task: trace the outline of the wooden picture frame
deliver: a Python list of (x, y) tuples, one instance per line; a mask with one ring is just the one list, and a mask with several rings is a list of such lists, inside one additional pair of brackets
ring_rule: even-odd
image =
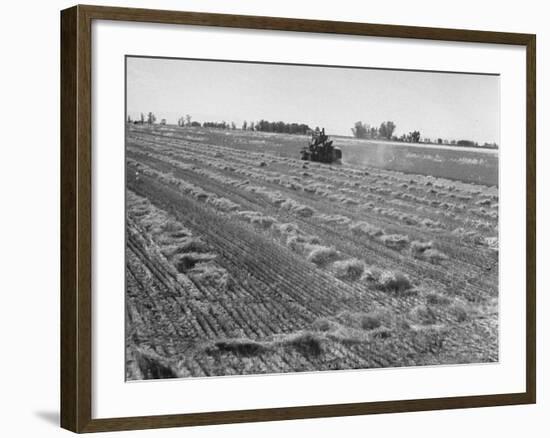
[[(432, 28), (282, 18), (89, 6), (80, 5), (61, 11), (61, 427), (76, 432), (91, 432), (298, 419), (507, 405), (535, 403), (536, 397), (536, 270), (535, 225), (536, 217), (536, 160), (535, 151), (536, 129), (536, 80), (535, 75), (536, 35), (527, 34)], [(526, 391), (519, 393), (375, 402), (307, 406), (120, 418), (92, 419), (92, 277), (91, 273), (92, 221), (92, 100), (91, 79), (92, 63), (92, 20), (106, 20), (272, 30), (461, 42), (470, 42), (524, 46), (526, 50), (526, 110), (527, 203), (526, 266)]]

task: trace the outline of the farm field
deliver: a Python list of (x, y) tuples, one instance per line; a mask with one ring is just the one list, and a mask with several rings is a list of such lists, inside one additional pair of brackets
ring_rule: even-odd
[[(413, 144), (333, 136), (334, 144), (342, 149), (344, 156), (344, 164), (355, 166), (369, 166), (415, 174), (427, 175), (491, 186), (498, 186), (498, 150), (492, 149), (461, 147), (457, 146)], [(222, 130), (198, 128), (186, 128), (185, 133), (175, 131), (169, 127), (157, 127), (168, 137), (176, 135), (183, 139), (201, 144), (212, 144), (229, 147), (245, 151), (270, 153), (280, 157), (297, 158), (300, 147), (308, 142), (309, 137), (298, 135), (232, 130)]]
[(392, 142), (383, 142), (372, 140), (361, 140), (350, 138), (336, 138), (335, 139), (345, 152), (348, 162), (358, 165), (368, 165), (391, 170), (428, 175), (486, 185), (498, 185), (498, 150), (494, 149), (470, 148), (466, 147), (412, 144)]
[(126, 125), (126, 378), (131, 380), (372, 368), (498, 362), (498, 154), (383, 145), (394, 158), (380, 157), (380, 147), (343, 143), (344, 165), (329, 165), (298, 160), (298, 151), (307, 140), (304, 136), (169, 126)]

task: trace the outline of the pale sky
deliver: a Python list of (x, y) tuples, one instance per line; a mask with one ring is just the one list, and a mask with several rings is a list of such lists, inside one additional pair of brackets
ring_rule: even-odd
[(392, 120), (396, 125), (395, 136), (418, 129), (422, 136), (433, 140), (438, 138), (500, 143), (499, 124), (500, 89), (498, 76), (457, 73), (442, 73), (288, 65), (127, 57), (127, 112), (133, 119), (152, 110), (159, 120), (166, 117), (168, 123), (176, 123), (180, 116), (190, 114), (195, 121), (233, 121), (240, 127), (244, 120), (251, 121), (265, 120), (304, 123), (312, 127), (325, 127), (328, 134), (350, 136), (354, 123), (359, 120), (378, 127), (382, 121)]

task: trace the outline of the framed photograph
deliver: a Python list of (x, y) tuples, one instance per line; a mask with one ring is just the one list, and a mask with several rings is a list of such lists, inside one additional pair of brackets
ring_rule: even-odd
[(88, 6), (77, 6), (61, 11), (61, 426), (76, 433), (535, 403), (535, 35), (483, 31)]

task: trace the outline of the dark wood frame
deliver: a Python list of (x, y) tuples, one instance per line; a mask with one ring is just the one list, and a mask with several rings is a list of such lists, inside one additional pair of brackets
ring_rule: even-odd
[[(80, 5), (61, 11), (61, 426), (75, 432), (90, 432), (265, 421), (463, 408), (536, 403), (536, 249), (535, 245), (536, 227), (536, 150), (536, 72), (536, 36), (531, 34), (510, 33), (295, 19), (282, 18), (88, 6)], [(91, 153), (91, 20), (113, 20), (307, 32), (519, 45), (526, 47), (526, 103), (527, 191), (526, 280), (526, 391), (522, 393), (327, 405), (137, 417), (92, 419), (92, 366), (91, 225), (92, 158)]]

